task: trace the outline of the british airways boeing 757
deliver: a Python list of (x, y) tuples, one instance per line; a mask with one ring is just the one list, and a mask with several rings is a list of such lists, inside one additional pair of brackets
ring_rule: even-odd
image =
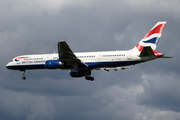
[(25, 71), (27, 70), (36, 69), (53, 69), (70, 70), (70, 76), (73, 77), (85, 77), (86, 80), (90, 80), (93, 81), (94, 79), (91, 75), (91, 71), (95, 69), (97, 69), (105, 71), (114, 70), (116, 71), (120, 69), (125, 69), (126, 67), (124, 66), (134, 65), (140, 63), (145, 62), (159, 58), (168, 58), (170, 57), (165, 57), (163, 53), (157, 52), (155, 52), (157, 46), (163, 31), (166, 24), (166, 20), (162, 22), (158, 22), (145, 36), (134, 48), (126, 51), (115, 51), (93, 52), (86, 52), (74, 53), (70, 48), (68, 44), (64, 41), (62, 41), (57, 44), (58, 48), (58, 54), (46, 54), (26, 55), (18, 56), (12, 59), (12, 61), (7, 64), (6, 68), (13, 70), (20, 70), (22, 73), (22, 79), (26, 79), (25, 75)]

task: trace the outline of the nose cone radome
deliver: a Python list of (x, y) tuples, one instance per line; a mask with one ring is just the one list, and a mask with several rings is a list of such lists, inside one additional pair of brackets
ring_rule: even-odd
[(9, 62), (6, 66), (7, 69), (10, 69)]
[(7, 69), (12, 69), (12, 63), (10, 61), (6, 66)]

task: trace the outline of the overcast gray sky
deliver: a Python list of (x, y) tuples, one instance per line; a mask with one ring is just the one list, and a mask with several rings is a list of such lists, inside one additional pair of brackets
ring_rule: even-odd
[[(180, 0), (27, 0), (0, 0), (0, 54), (1, 58), (0, 79), (0, 118), (4, 120), (32, 120), (36, 119), (51, 120), (70, 120), (74, 119), (81, 120), (159, 120), (180, 120), (180, 66), (179, 62), (180, 58)], [(55, 70), (44, 70), (26, 71), (27, 80), (21, 80), (21, 72), (6, 69), (5, 66), (11, 59), (19, 55), (32, 54), (57, 53), (57, 45), (58, 41), (65, 40), (74, 52), (92, 51), (127, 50), (133, 48), (158, 21), (167, 21), (167, 23), (157, 49), (158, 52), (162, 52), (169, 56), (175, 57), (171, 59), (160, 59), (136, 65), (129, 69), (123, 71), (115, 72), (92, 71), (92, 76), (96, 77), (94, 82), (87, 81), (83, 78), (70, 78), (69, 71)]]

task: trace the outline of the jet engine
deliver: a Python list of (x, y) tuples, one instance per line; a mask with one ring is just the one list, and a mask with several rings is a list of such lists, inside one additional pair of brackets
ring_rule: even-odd
[(64, 64), (62, 63), (58, 60), (47, 60), (45, 63), (46, 68), (51, 69), (56, 69), (64, 67)]
[(87, 70), (70, 70), (70, 76), (73, 77), (80, 77), (87, 76), (91, 74), (91, 71)]

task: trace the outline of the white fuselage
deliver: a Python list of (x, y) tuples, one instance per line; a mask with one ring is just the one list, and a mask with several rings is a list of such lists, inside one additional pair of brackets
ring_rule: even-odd
[[(76, 57), (82, 61), (86, 64), (92, 69), (100, 68), (113, 67), (118, 67), (123, 66), (132, 65), (143, 62), (144, 62), (150, 59), (149, 58), (145, 58), (143, 59), (139, 57), (138, 56), (139, 53), (138, 52), (134, 52), (130, 50), (128, 51), (115, 51), (97, 52), (83, 52), (75, 53)], [(28, 55), (24, 55), (15, 57), (12, 61), (8, 63), (6, 67), (10, 69), (18, 70), (35, 69), (46, 69), (45, 62), (48, 60), (58, 60), (59, 58), (58, 54), (54, 54), (44, 54)], [(64, 68), (59, 68), (62, 69), (73, 69), (73, 67), (62, 67)]]

